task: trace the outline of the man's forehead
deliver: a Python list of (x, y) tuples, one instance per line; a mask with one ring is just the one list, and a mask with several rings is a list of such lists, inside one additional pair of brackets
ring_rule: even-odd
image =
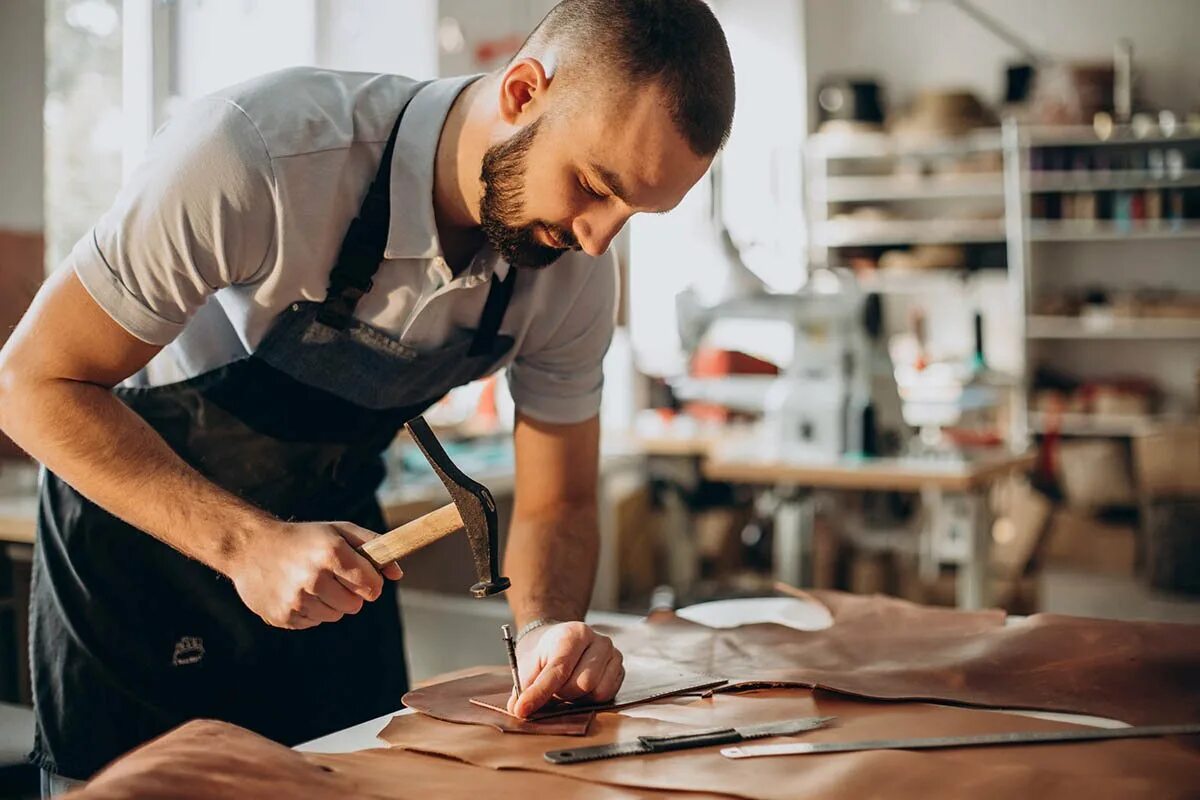
[(638, 210), (661, 211), (674, 207), (703, 175), (711, 159), (695, 155), (658, 96), (643, 92), (638, 100), (625, 103), (600, 103), (587, 114), (591, 118), (586, 139), (580, 138), (582, 166), (605, 184), (605, 188)]

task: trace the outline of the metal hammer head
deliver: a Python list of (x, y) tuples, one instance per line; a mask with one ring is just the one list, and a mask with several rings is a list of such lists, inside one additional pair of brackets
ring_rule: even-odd
[(422, 416), (417, 416), (406, 424), (408, 431), (448, 491), (463, 521), (472, 554), (478, 580), (470, 589), (472, 595), (478, 598), (489, 596), (505, 591), (510, 585), (509, 579), (498, 575), (498, 526), (495, 502), (489, 489), (465, 475), (451, 460)]

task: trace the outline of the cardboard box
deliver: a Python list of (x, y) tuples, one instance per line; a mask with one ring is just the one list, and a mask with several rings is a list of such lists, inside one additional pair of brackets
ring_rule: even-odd
[(1136, 499), (1133, 480), (1124, 443), (1109, 439), (1086, 440), (1063, 441), (1059, 446), (1058, 460), (1061, 486), (1069, 504), (1080, 509), (1131, 506)]
[(1164, 498), (1200, 498), (1200, 425), (1166, 427), (1135, 437), (1133, 444), (1135, 473), (1139, 493), (1148, 500)]
[(1045, 565), (1068, 568), (1073, 570), (1132, 576), (1135, 572), (1137, 561), (1137, 535), (1133, 525), (1107, 522), (1085, 511), (1069, 508), (1061, 508), (1053, 513), (1049, 538), (1045, 552)]

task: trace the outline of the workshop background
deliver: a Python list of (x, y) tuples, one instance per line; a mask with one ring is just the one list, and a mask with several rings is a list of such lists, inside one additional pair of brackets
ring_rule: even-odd
[[(1200, 1), (1179, 0), (712, 0), (729, 36), (740, 93), (732, 139), (715, 169), (672, 214), (633, 220), (616, 244), (623, 278), (618, 330), (607, 358), (601, 491), (602, 552), (593, 605), (596, 616), (772, 593), (774, 583), (890, 594), (928, 603), (1138, 619), (1200, 622)], [(2, 0), (0, 21), (0, 337), (10, 330), (39, 284), (104, 210), (155, 130), (189, 99), (262, 72), (297, 64), (425, 77), (491, 70), (504, 63), (554, 2), (526, 0)], [(451, 536), (409, 560), (401, 587), (414, 678), (497, 660), (494, 627), (508, 615), (504, 601), (473, 601), (465, 538)], [(38, 468), (9, 444), (0, 461), (0, 539), (4, 541), (0, 617), (0, 750), (28, 749), (26, 615)], [(501, 376), (455, 392), (427, 415), (455, 461), (512, 507), (511, 400)], [(401, 438), (389, 452), (389, 476), (380, 497), (395, 525), (446, 502), (444, 491), (412, 443)]]

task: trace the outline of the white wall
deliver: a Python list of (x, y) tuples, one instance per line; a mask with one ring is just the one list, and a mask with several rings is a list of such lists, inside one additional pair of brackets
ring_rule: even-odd
[(232, 3), (225, 0), (178, 0), (175, 11), (177, 35), (173, 44), (175, 70), (173, 92), (178, 98), (191, 99), (282, 67), (316, 63), (316, 10), (314, 0), (257, 0), (251, 3)]
[[(724, 153), (722, 214), (748, 266), (776, 291), (795, 290), (803, 281), (806, 270), (800, 156), (807, 123), (805, 110), (804, 17), (800, 0), (714, 0), (713, 5), (725, 30), (734, 64), (738, 97), (731, 138)], [(635, 217), (631, 223), (630, 315), (631, 333), (640, 368), (652, 374), (674, 373), (685, 366), (676, 331), (675, 295), (689, 286), (717, 281), (715, 247), (708, 221), (709, 183), (703, 180), (676, 210), (667, 215)], [(759, 329), (733, 330), (726, 328), (720, 345), (761, 353)]]
[(0, 6), (0, 139), (3, 143), (0, 162), (0, 228), (18, 231), (40, 231), (43, 227), (43, 144), (44, 60), (44, 5), (42, 0), (4, 0)]
[[(809, 93), (824, 74), (839, 72), (879, 76), (893, 106), (907, 102), (919, 87), (967, 87), (989, 103), (1000, 99), (1003, 88), (1003, 68), (1009, 61), (1021, 61), (1021, 54), (946, 1), (926, 0), (915, 14), (895, 13), (893, 0), (806, 0)], [(1139, 85), (1144, 101), (1152, 107), (1193, 109), (1200, 105), (1200, 3), (1195, 0), (973, 0), (974, 4), (1007, 25), (1035, 48), (1052, 56), (1075, 60), (1111, 61), (1115, 41), (1123, 37), (1133, 40), (1135, 67), (1141, 74)]]
[(439, 3), (433, 0), (316, 0), (317, 39), (316, 63), (339, 70), (395, 73), (417, 78), (427, 78), (436, 75), (438, 63), (436, 32)]
[(747, 263), (773, 288), (784, 292), (801, 286), (806, 272), (801, 176), (801, 154), (807, 123), (806, 105), (805, 22), (800, 4), (791, 0), (724, 0), (715, 4), (730, 45), (736, 75), (737, 103), (731, 137), (723, 156), (723, 216)]
[(348, 71), (387, 72), (424, 78), (436, 75), (438, 0), (259, 0), (237, 3), (226, 0), (177, 0), (174, 92), (179, 98), (190, 99), (259, 74), (294, 65), (313, 65)]

